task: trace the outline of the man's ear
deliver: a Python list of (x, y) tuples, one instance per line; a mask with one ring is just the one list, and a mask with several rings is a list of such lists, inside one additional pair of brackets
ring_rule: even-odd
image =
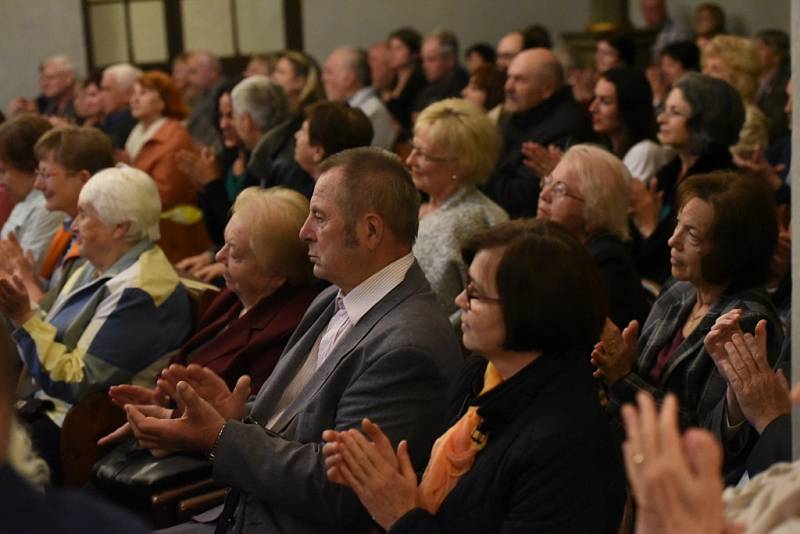
[(369, 251), (377, 249), (377, 248), (383, 240), (385, 229), (385, 224), (382, 218), (378, 215), (374, 213), (367, 213), (362, 219), (362, 227), (364, 234), (363, 236), (365, 245)]
[(92, 175), (88, 170), (84, 169), (80, 171), (79, 170), (78, 176), (81, 181), (81, 183), (85, 185), (91, 177)]

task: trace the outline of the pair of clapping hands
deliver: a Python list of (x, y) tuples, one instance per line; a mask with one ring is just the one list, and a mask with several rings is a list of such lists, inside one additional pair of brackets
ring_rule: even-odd
[[(250, 394), (250, 377), (241, 376), (232, 392), (224, 380), (210, 369), (194, 364), (187, 366), (172, 364), (161, 372), (154, 390), (132, 385), (119, 385), (110, 387), (109, 394), (112, 401), (126, 411), (127, 423), (98, 441), (99, 445), (111, 444), (132, 434), (140, 446), (149, 450), (157, 458), (179, 451), (206, 454), (211, 450), (226, 421), (231, 419), (240, 420), (244, 415), (246, 402)], [(175, 408), (169, 407), (171, 399), (175, 401)]]
[(32, 314), (32, 302), (38, 302), (43, 294), (38, 282), (35, 272), (35, 260), (31, 251), (23, 251), (14, 233), (10, 232), (5, 239), (0, 239), (0, 313), (18, 325), (25, 323)]

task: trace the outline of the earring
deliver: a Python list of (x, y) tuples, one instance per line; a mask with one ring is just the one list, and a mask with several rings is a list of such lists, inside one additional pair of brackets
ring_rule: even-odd
[(458, 180), (458, 176), (455, 174), (454, 173), (451, 177), (452, 182), (453, 181), (457, 181)]

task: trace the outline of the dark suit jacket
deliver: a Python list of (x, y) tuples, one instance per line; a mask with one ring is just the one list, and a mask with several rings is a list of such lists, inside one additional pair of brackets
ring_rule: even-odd
[(0, 466), (0, 514), (2, 514), (2, 531), (9, 533), (44, 534), (79, 534), (88, 533), (145, 534), (151, 531), (127, 511), (117, 509), (79, 493), (52, 491), (45, 495), (34, 490), (8, 466)]
[(610, 434), (607, 418), (600, 407), (590, 367), (583, 351), (547, 353), (483, 396), (479, 396), (487, 361), (477, 356), (467, 360), (456, 384), (457, 388), (451, 402), (450, 424), (455, 423), (466, 410), (468, 404), (474, 404), (483, 418), (482, 429), (489, 437), (485, 448), (477, 453), (474, 464), (449, 493), (435, 516), (417, 508), (402, 518), (390, 530), (390, 534), (411, 533), (604, 533), (613, 534), (617, 532), (625, 501), (625, 478), (619, 449)]
[[(752, 332), (758, 321), (765, 318), (768, 322), (768, 344), (770, 363), (777, 360), (783, 338), (781, 323), (765, 290), (757, 288), (736, 292), (727, 292), (720, 296), (692, 333), (677, 348), (662, 370), (657, 383), (653, 383), (650, 374), (662, 349), (671, 342), (678, 329), (682, 328), (694, 305), (696, 297), (695, 289), (690, 282), (675, 282), (664, 289), (654, 305), (641, 331), (638, 342), (639, 355), (631, 373), (609, 387), (611, 409), (616, 411), (623, 403), (635, 401), (635, 394), (640, 390), (649, 391), (659, 402), (669, 391), (676, 395), (680, 404), (680, 422), (683, 427), (700, 426), (716, 432), (721, 438), (727, 383), (718, 370), (703, 344), (704, 339), (719, 316), (736, 307), (743, 310), (740, 324), (743, 330)], [(741, 474), (746, 456), (755, 441), (754, 431), (745, 424), (739, 431), (723, 440), (725, 455), (725, 470), (728, 480), (735, 482)]]
[(240, 376), (250, 375), (252, 391), (258, 391), (275, 366), (285, 346), (317, 292), (314, 288), (296, 288), (286, 285), (276, 292), (260, 301), (244, 316), (238, 317), (244, 307), (237, 295), (228, 289), (224, 289), (214, 300), (200, 321), (197, 331), (183, 346), (180, 354), (175, 357), (174, 362), (184, 364), (194, 363), (210, 368), (224, 379), (232, 389)]
[(547, 146), (553, 143), (563, 149), (571, 145), (593, 139), (594, 135), (588, 113), (573, 97), (571, 87), (567, 86), (554, 94), (547, 100), (527, 112), (509, 115), (501, 124), (502, 144), (497, 164), (488, 182), (484, 187), (484, 192), (508, 212), (510, 218), (531, 217), (536, 215), (540, 177), (536, 176), (533, 171), (524, 165), (521, 147), (524, 142), (531, 141)]
[(219, 438), (213, 474), (215, 479), (234, 488), (222, 518), (239, 501), (228, 532), (300, 533), (339, 532), (355, 533), (368, 531), (372, 523), (351, 489), (328, 482), (321, 451), (321, 433), (326, 429), (343, 430), (360, 426), (362, 419), (368, 417), (378, 423), (394, 443), (407, 438), (415, 465), (421, 468), (443, 421), (447, 387), (462, 359), (459, 345), (420, 268), (414, 263), (402, 282), (363, 316), (357, 324), (339, 341), (333, 351), (270, 430), (264, 427), (281, 397), (334, 313), (334, 300), (339, 288), (333, 286), (322, 292), (312, 304), (289, 342), (274, 371), (257, 395), (250, 414), (253, 425), (230, 420)]

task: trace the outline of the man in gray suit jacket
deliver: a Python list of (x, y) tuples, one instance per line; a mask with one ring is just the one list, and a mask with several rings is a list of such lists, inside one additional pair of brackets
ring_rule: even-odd
[[(243, 388), (238, 386), (232, 394), (221, 385), (216, 392), (192, 383), (190, 371), (176, 389), (177, 400), (187, 407), (179, 419), (160, 419), (155, 413), (128, 406), (128, 419), (138, 440), (145, 448), (201, 452), (212, 457), (214, 478), (233, 487), (215, 532), (279, 532), (283, 533), (366, 532), (373, 524), (351, 489), (328, 482), (321, 450), (323, 430), (357, 428), (366, 416), (378, 423), (394, 442), (404, 439), (418, 447), (410, 452), (418, 469), (424, 467), (433, 439), (441, 432), (445, 392), (461, 360), (458, 342), (410, 251), (417, 231), (419, 198), (400, 159), (376, 148), (358, 148), (330, 157), (324, 164), (311, 201), (311, 212), (299, 235), (308, 242), (315, 275), (333, 282), (310, 306), (269, 379), (264, 383), (244, 421)], [(169, 532), (212, 532), (213, 527), (196, 523), (179, 526)]]

